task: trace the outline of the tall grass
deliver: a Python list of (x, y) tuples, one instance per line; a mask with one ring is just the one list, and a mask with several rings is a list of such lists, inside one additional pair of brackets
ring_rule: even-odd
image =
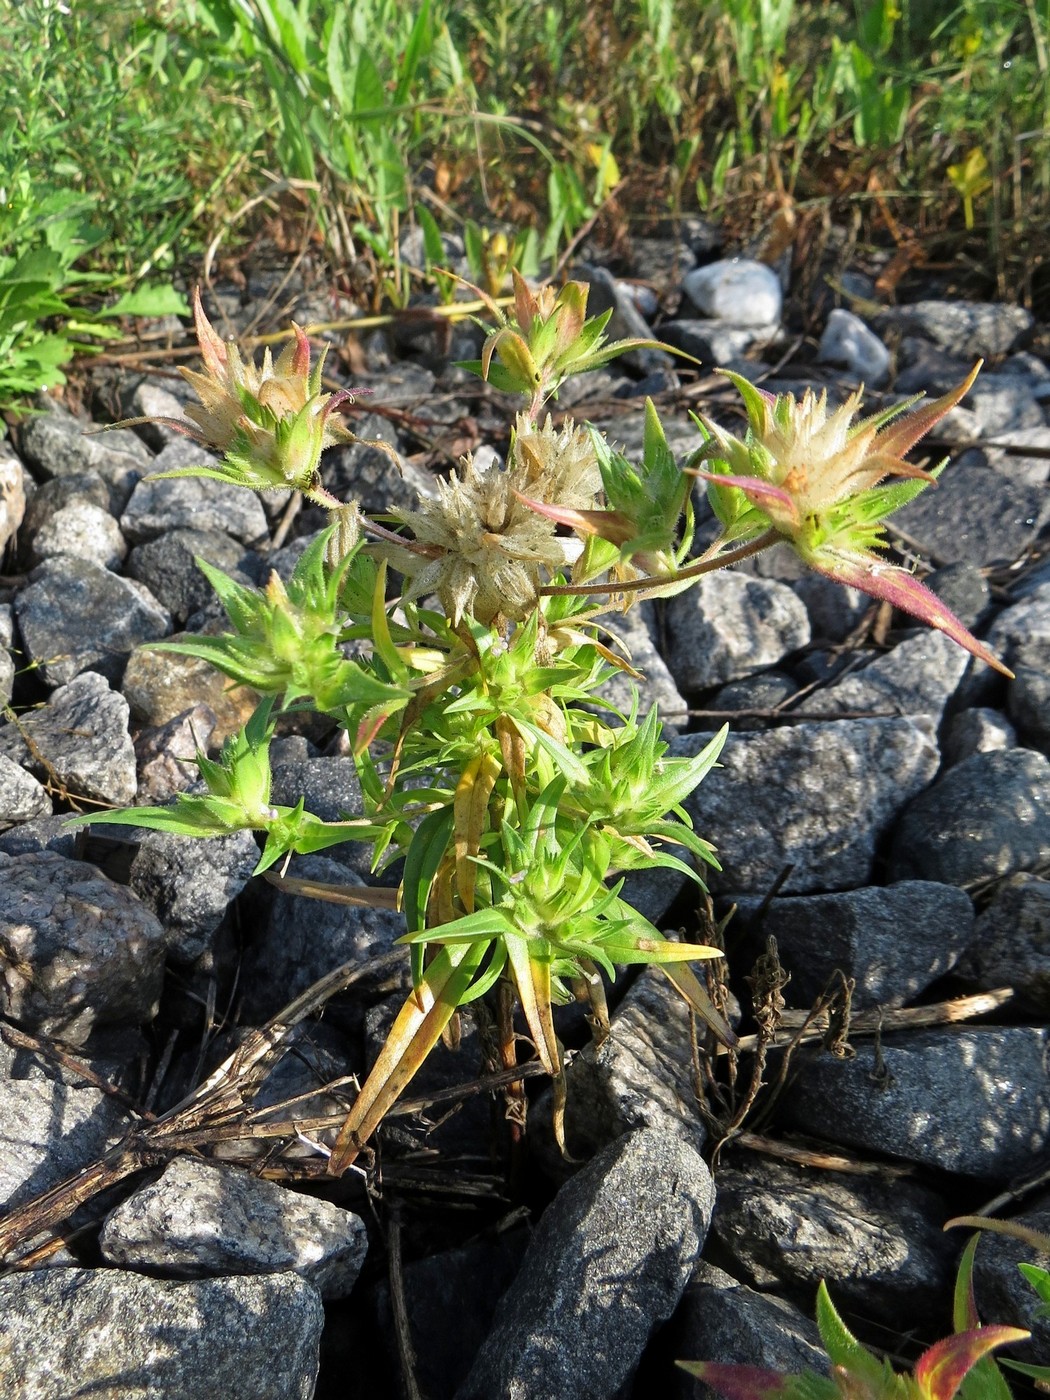
[(1050, 0), (614, 0), (593, 8), (568, 0), (152, 0), (146, 5), (122, 0), (7, 0), (0, 29), (0, 68), (9, 118), (0, 128), (0, 250), (5, 254), (50, 253), (49, 291), (77, 305), (196, 256), (244, 199), (283, 177), (305, 189), (335, 265), (371, 260), (374, 286), (403, 301), (411, 290), (398, 257), (405, 222), (423, 222), (428, 255), (438, 248), (437, 230), (465, 232), (476, 277), (492, 287), (507, 269), (509, 247), (550, 265), (603, 208), (613, 225), (700, 209), (740, 230), (778, 204), (822, 206), (839, 218), (850, 204), (862, 231), (977, 270), (1003, 294), (1049, 297), (1044, 234), (1050, 215)]

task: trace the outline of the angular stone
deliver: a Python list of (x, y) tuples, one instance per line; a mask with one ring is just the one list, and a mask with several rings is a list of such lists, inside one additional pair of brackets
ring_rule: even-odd
[(69, 503), (54, 513), (36, 533), (32, 541), (31, 562), (34, 566), (46, 559), (62, 555), (71, 555), (113, 571), (119, 570), (128, 550), (116, 520), (105, 510), (89, 502), (78, 500)]
[(17, 723), (0, 724), (0, 753), (22, 764), (41, 780), (55, 783), (67, 794), (118, 806), (133, 802), (137, 789), (134, 751), (128, 728), (129, 709), (123, 697), (111, 689), (104, 677), (95, 672), (83, 672), (54, 691), (47, 706), (22, 716)]
[(723, 571), (703, 577), (694, 588), (668, 601), (665, 614), (668, 637), (667, 664), (680, 690), (695, 693), (774, 665), (810, 641), (809, 617), (803, 604), (790, 588), (776, 581)]
[(1050, 1081), (1047, 1066), (1050, 1032), (1044, 1028), (1014, 1027), (955, 1028), (885, 1034), (879, 1044), (857, 1039), (852, 1059), (838, 1059), (824, 1053), (799, 1055), (794, 1062), (792, 1091), (777, 1103), (777, 1118), (783, 1123), (824, 1140), (895, 1156), (961, 1175), (1005, 1179), (1031, 1169), (1032, 1160), (1050, 1145)]
[(5, 443), (0, 443), (0, 557), (17, 534), (25, 517), (26, 503), (25, 470), (21, 462)]
[(536, 1400), (543, 1395), (565, 1400), (606, 1400), (629, 1378), (652, 1331), (675, 1310), (706, 1234), (715, 1198), (709, 1172), (695, 1149), (678, 1137), (643, 1128), (610, 1145), (563, 1187), (536, 1227), (518, 1275), (500, 1302), (493, 1327), (456, 1400)]
[(1043, 670), (1050, 670), (1050, 581), (1038, 584), (1025, 594), (1022, 599), (1005, 609), (996, 620), (988, 634), (988, 644), (1013, 670), (1019, 666), (1029, 666)]
[(880, 388), (888, 378), (890, 359), (889, 352), (878, 337), (858, 316), (842, 308), (834, 308), (830, 313), (819, 344), (817, 357), (819, 361), (845, 366), (849, 372), (869, 388)]
[(755, 897), (740, 900), (737, 918), (731, 927), (738, 935), (737, 919), (747, 935), (734, 961), (751, 959), (763, 951), (766, 937), (775, 937), (782, 965), (792, 978), (786, 993), (791, 1005), (805, 1009), (816, 1002), (836, 968), (855, 981), (853, 1009), (900, 1006), (917, 998), (932, 982), (949, 971), (973, 939), (974, 913), (969, 896), (954, 886), (918, 881), (906, 881), (886, 887), (869, 887), (838, 893), (771, 899), (760, 922), (755, 921), (763, 902)]
[(40, 480), (92, 471), (105, 481), (109, 495), (109, 508), (114, 515), (119, 515), (137, 482), (154, 464), (150, 453), (134, 432), (122, 428), (102, 433), (91, 433), (93, 425), (58, 410), (28, 419), (20, 431), (20, 444), (24, 458)]
[[(700, 1148), (706, 1135), (697, 1110), (690, 1036), (690, 1009), (685, 1000), (659, 969), (647, 967), (612, 1015), (610, 1035), (599, 1045), (589, 1042), (572, 1059), (566, 1071), (565, 1133), (567, 1150), (574, 1159), (586, 1160), (627, 1132), (644, 1127), (684, 1137)], [(551, 1133), (552, 1098), (549, 1092), (542, 1095), (529, 1119), (530, 1139), (539, 1151), (546, 1171), (553, 1176), (565, 1175), (566, 1167)]]
[[(247, 952), (243, 970), (245, 1016), (258, 1022), (279, 1011), (285, 1004), (325, 974), (348, 961), (360, 961), (389, 950), (405, 930), (404, 917), (386, 909), (340, 905), (282, 892), (276, 895), (268, 922)], [(296, 859), (289, 872), (296, 877), (336, 885), (357, 885), (359, 879), (345, 866), (327, 857), (316, 855)]]
[[(686, 1291), (676, 1317), (680, 1330), (675, 1344), (676, 1357), (691, 1361), (707, 1360), (753, 1366), (786, 1374), (797, 1374), (807, 1370), (824, 1376), (829, 1363), (815, 1323), (785, 1299), (753, 1290), (707, 1262), (701, 1261)], [(711, 1400), (715, 1392), (676, 1370), (668, 1400)]]
[(0, 1134), (5, 1148), (0, 1157), (0, 1209), (5, 1213), (45, 1192), (104, 1154), (109, 1142), (127, 1128), (127, 1121), (115, 1099), (92, 1087), (74, 1088), (58, 1080), (46, 1078), (8, 1078), (6, 1074), (0, 1078)]
[(187, 1282), (160, 1280), (118, 1270), (67, 1268), (20, 1272), (0, 1280), (0, 1354), (5, 1356), (5, 1380), (21, 1400), (67, 1400), (76, 1394), (119, 1397), (123, 1400), (154, 1400), (161, 1395), (198, 1400), (310, 1400), (316, 1383), (323, 1308), (316, 1290), (293, 1273)]
[(246, 586), (260, 582), (264, 571), (262, 558), (251, 551), (247, 551), (226, 533), (213, 530), (177, 529), (137, 546), (127, 560), (127, 574), (145, 584), (156, 597), (161, 598), (174, 617), (181, 621), (211, 602), (215, 596), (212, 586), (195, 562), (198, 556)]
[(897, 324), (910, 331), (924, 336), (942, 348), (969, 359), (1007, 354), (1018, 346), (1033, 325), (1032, 313), (1019, 306), (1002, 303), (960, 302), (930, 299), (897, 308), (887, 314)]
[(198, 750), (207, 752), (217, 724), (217, 717), (208, 705), (198, 703), (164, 725), (140, 730), (134, 742), (139, 785), (138, 796), (140, 803), (162, 806), (178, 793), (185, 791), (199, 781), (199, 772), (194, 758)]
[[(903, 807), (934, 778), (939, 762), (932, 727), (927, 719), (840, 720), (798, 725), (764, 733), (729, 735), (719, 763), (685, 804), (698, 832), (716, 845), (722, 872), (704, 872), (710, 888), (736, 893), (766, 894), (788, 864), (794, 866), (782, 890), (793, 893), (852, 888), (870, 883), (875, 850)], [(711, 736), (690, 733), (671, 741), (670, 756), (694, 756)]]
[[(0, 829), (48, 815), (52, 813), (52, 803), (47, 791), (35, 778), (12, 759), (0, 751)], [(0, 728), (0, 739), (4, 729)]]
[[(1045, 1366), (1050, 1349), (1050, 1319), (1036, 1291), (1017, 1266), (1020, 1262), (1050, 1271), (1050, 1250), (1034, 1248), (1032, 1244), (990, 1232), (982, 1232), (975, 1258), (974, 1287), (982, 1318), (990, 1322), (1021, 1327), (1032, 1333), (1031, 1341), (1010, 1347), (1009, 1356), (1020, 1361)], [(1009, 1216), (1017, 1225), (1050, 1236), (1050, 1196), (1044, 1191), (1025, 1199), (1025, 1208)]]
[(829, 1282), (836, 1304), (887, 1324), (906, 1328), (922, 1317), (935, 1326), (949, 1285), (955, 1244), (941, 1229), (950, 1212), (942, 1199), (931, 1190), (907, 1179), (825, 1173), (816, 1191), (811, 1171), (791, 1164), (750, 1157), (737, 1166), (724, 1167), (718, 1174), (718, 1207), (712, 1223), (713, 1234), (728, 1255), (742, 1266), (750, 1280), (760, 1288), (814, 1289), (823, 1278)]
[(368, 1248), (364, 1222), (353, 1213), (324, 1200), (303, 1195), (234, 1167), (214, 1164), (183, 1156), (171, 1162), (159, 1179), (137, 1190), (107, 1217), (99, 1242), (104, 1258), (122, 1267), (179, 1278), (219, 1277), (225, 1275), (295, 1272), (314, 1285), (324, 1299), (347, 1297), (357, 1279)]
[[(256, 494), (243, 488), (206, 478), (178, 478), (142, 480), (138, 483), (120, 519), (121, 529), (129, 543), (137, 544), (176, 529), (189, 529), (222, 532), (249, 545), (264, 543), (270, 536), (265, 514)], [(179, 440), (165, 448), (152, 462), (152, 471), (159, 472), (199, 464), (214, 465), (215, 461), (205, 450), (190, 442)]]
[(924, 715), (939, 723), (946, 705), (961, 681), (969, 663), (969, 654), (942, 633), (929, 629), (905, 639), (891, 650), (825, 688), (817, 690), (806, 698), (804, 706), (807, 715), (835, 715), (867, 711), (907, 715)]
[(957, 966), (956, 974), (984, 991), (1007, 986), (1014, 988), (1013, 1008), (1045, 1017), (1050, 1010), (1050, 881), (1022, 873), (999, 886), (992, 901), (979, 916), (974, 931), (972, 945)]
[(162, 983), (166, 933), (157, 919), (131, 892), (107, 879), (93, 866), (46, 851), (13, 857), (0, 853), (0, 943), (6, 954), (0, 965), (0, 1010), (27, 1028), (58, 1036), (74, 1044), (82, 1044), (94, 1024), (123, 1020), (144, 1021), (153, 1014)]
[[(246, 686), (233, 684), (205, 660), (141, 647), (132, 652), (123, 677), (122, 691), (135, 718), (151, 726), (164, 725), (200, 702), (206, 704), (217, 718), (211, 741), (218, 745), (241, 728), (254, 711), (259, 696)], [(204, 629), (204, 636), (225, 630), (221, 625)], [(177, 633), (170, 640), (188, 640), (196, 634)]]
[(95, 564), (68, 556), (58, 556), (35, 569), (30, 585), (16, 595), (15, 610), (28, 659), (37, 664), (46, 685), (62, 686), (82, 672), (93, 669), (118, 685), (132, 649), (145, 642), (158, 640), (172, 630), (170, 615), (141, 584), (119, 577)]
[(938, 782), (917, 797), (903, 813), (895, 831), (889, 862), (890, 879), (925, 879), (970, 888), (1015, 872), (1040, 869), (1050, 848), (1050, 763), (1045, 756), (1023, 747), (1006, 751), (979, 753), (950, 769)]
[(957, 463), (947, 468), (935, 486), (928, 489), (894, 515), (893, 522), (922, 554), (941, 564), (964, 560), (981, 567), (1013, 562), (1028, 550), (1050, 516), (1050, 501), (1044, 489), (1005, 478), (990, 467)]
[(961, 711), (950, 719), (942, 746), (945, 767), (951, 767), (978, 753), (1009, 749), (1016, 746), (1017, 736), (1013, 726), (999, 711), (984, 707), (976, 707)]
[(1008, 690), (1008, 706), (1010, 717), (1014, 722), (1023, 742), (1045, 754), (1050, 754), (1050, 669), (1038, 668), (1017, 664), (1015, 679)]
[(146, 907), (153, 910), (167, 931), (169, 956), (177, 963), (193, 963), (206, 951), (231, 902), (237, 897), (251, 876), (260, 854), (253, 831), (240, 831), (224, 837), (202, 840), (153, 830), (143, 836), (131, 867), (130, 888)]

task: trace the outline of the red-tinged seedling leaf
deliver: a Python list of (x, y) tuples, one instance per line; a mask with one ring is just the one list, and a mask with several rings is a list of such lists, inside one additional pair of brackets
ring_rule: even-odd
[(876, 444), (879, 454), (901, 458), (954, 407), (960, 402), (972, 386), (984, 362), (979, 359), (972, 370), (960, 384), (938, 399), (920, 407), (880, 431)]
[(729, 486), (740, 489), (756, 507), (764, 510), (772, 506), (786, 513), (796, 525), (800, 524), (796, 503), (790, 492), (772, 483), (753, 477), (713, 473), (694, 467), (691, 472), (700, 478), (721, 487)]
[(774, 1371), (752, 1366), (710, 1362), (692, 1362), (678, 1361), (678, 1366), (716, 1391), (727, 1400), (775, 1400), (784, 1395), (790, 1379)]
[(982, 643), (974, 636), (936, 594), (905, 569), (884, 562), (873, 555), (862, 553), (850, 554), (817, 550), (802, 555), (807, 563), (818, 572), (884, 601), (939, 630), (979, 659), (1011, 680), (1014, 674)]
[(217, 377), (222, 377), (228, 362), (227, 346), (211, 325), (203, 310), (199, 286), (193, 290), (192, 303), (194, 325), (202, 357), (210, 373)]
[(967, 1373), (980, 1359), (999, 1346), (1026, 1340), (1031, 1334), (1023, 1329), (1005, 1326), (989, 1326), (973, 1328), (946, 1338), (930, 1347), (919, 1359), (915, 1367), (914, 1376), (924, 1396), (931, 1400), (952, 1400)]

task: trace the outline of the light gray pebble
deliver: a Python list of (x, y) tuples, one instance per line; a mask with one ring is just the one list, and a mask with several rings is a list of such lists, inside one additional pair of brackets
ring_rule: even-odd
[(0, 966), (0, 1010), (27, 1028), (58, 1036), (75, 1045), (83, 1043), (95, 1023), (149, 1020), (155, 1013), (163, 979), (166, 933), (159, 921), (129, 890), (111, 881), (89, 863), (66, 859), (50, 850), (16, 856), (0, 854), (0, 942), (7, 952)]
[(170, 1163), (157, 1180), (137, 1190), (107, 1217), (99, 1242), (104, 1258), (122, 1267), (179, 1278), (219, 1277), (225, 1275), (295, 1272), (314, 1285), (324, 1299), (347, 1297), (357, 1279), (368, 1248), (364, 1222), (353, 1213), (327, 1201), (299, 1194), (234, 1167), (181, 1156)]
[(0, 1280), (0, 1349), (5, 1359), (5, 1380), (21, 1400), (66, 1400), (75, 1395), (120, 1396), (122, 1400), (217, 1400), (310, 1400), (316, 1385), (323, 1307), (317, 1291), (294, 1273), (185, 1282), (154, 1279), (122, 1270), (66, 1268), (17, 1273)]

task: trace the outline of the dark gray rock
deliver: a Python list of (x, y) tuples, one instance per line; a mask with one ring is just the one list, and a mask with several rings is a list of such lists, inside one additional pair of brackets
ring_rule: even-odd
[(168, 1396), (186, 1400), (309, 1400), (314, 1391), (323, 1308), (316, 1290), (293, 1273), (188, 1282), (160, 1280), (122, 1271), (69, 1268), (31, 1271), (0, 1279), (0, 1350), (4, 1357), (7, 1383), (22, 1400), (68, 1400), (75, 1395), (119, 1396), (124, 1400), (150, 1400)]
[(127, 559), (127, 574), (145, 585), (155, 597), (159, 598), (179, 622), (211, 602), (214, 597), (212, 586), (195, 563), (198, 556), (246, 586), (261, 582), (265, 571), (262, 558), (252, 551), (247, 551), (226, 533), (215, 530), (175, 529), (136, 547)]
[[(629, 715), (631, 709), (632, 687), (637, 684), (639, 691), (639, 717), (643, 718), (654, 705), (658, 705), (664, 733), (670, 736), (685, 726), (687, 705), (654, 641), (653, 632), (652, 604), (643, 604), (633, 607), (627, 614), (616, 614), (602, 619), (603, 625), (613, 636), (602, 638), (617, 656), (623, 657), (634, 669), (642, 673), (643, 681), (635, 684), (625, 672), (619, 672), (599, 688), (597, 695)], [(615, 638), (624, 645), (617, 647)]]
[[(403, 916), (383, 909), (339, 905), (281, 892), (275, 896), (268, 921), (246, 955), (243, 975), (246, 1017), (261, 1022), (321, 977), (346, 962), (365, 960), (392, 947), (394, 940), (406, 932)], [(290, 873), (295, 876), (328, 884), (365, 887), (347, 867), (327, 857), (314, 855), (294, 861)]]
[(1014, 1005), (1019, 1011), (1045, 1015), (1050, 1011), (1050, 882), (1023, 873), (1013, 877), (998, 888), (992, 901), (981, 913), (976, 923), (972, 945), (955, 970), (957, 975), (986, 990), (1009, 986), (1015, 990)]
[(1036, 582), (1027, 589), (1022, 599), (1004, 610), (996, 620), (988, 634), (988, 643), (1010, 667), (1029, 666), (1043, 670), (1050, 670), (1050, 579), (1044, 582)]
[[(1010, 1348), (1010, 1356), (1029, 1363), (1045, 1365), (1050, 1354), (1050, 1321), (1035, 1290), (1018, 1268), (1019, 1262), (1050, 1270), (1050, 1252), (999, 1234), (982, 1232), (975, 1258), (974, 1287), (982, 1322), (1020, 1326), (1033, 1333), (1031, 1341)], [(1050, 1197), (1042, 1191), (1011, 1218), (1016, 1224), (1050, 1236)]]
[(1045, 756), (1028, 749), (1018, 748), (1007, 751), (979, 753), (950, 769), (937, 783), (921, 794), (905, 809), (896, 828), (889, 863), (890, 879), (925, 879), (970, 888), (1014, 872), (1039, 869), (1046, 861), (1050, 845), (1050, 763)]
[(85, 670), (97, 671), (118, 685), (133, 647), (165, 637), (171, 630), (171, 616), (143, 585), (121, 577), (85, 560), (62, 556), (45, 562), (33, 574), (29, 586), (16, 595), (14, 607), (28, 660), (37, 664), (47, 686), (63, 685)]
[(167, 932), (169, 955), (175, 963), (191, 964), (206, 952), (229, 906), (250, 878), (261, 854), (252, 831), (242, 831), (223, 837), (204, 840), (151, 830), (143, 836), (131, 867), (130, 888), (143, 904), (154, 912)]
[[(421, 498), (430, 499), (436, 495), (435, 477), (427, 468), (405, 461), (406, 445), (399, 437), (390, 419), (378, 414), (365, 414), (354, 422), (353, 430), (359, 438), (358, 442), (342, 446), (326, 454), (322, 462), (322, 472), (327, 489), (343, 501), (356, 500), (366, 512), (384, 512), (393, 508), (414, 509)], [(373, 445), (377, 442), (386, 443), (390, 450)]]
[(237, 1168), (181, 1157), (171, 1162), (157, 1180), (137, 1190), (108, 1215), (99, 1241), (103, 1257), (121, 1267), (178, 1278), (220, 1277), (226, 1275), (295, 1272), (315, 1286), (323, 1298), (345, 1298), (356, 1283), (368, 1248), (364, 1222), (351, 1212), (324, 1200), (299, 1194)]
[(5, 1213), (42, 1194), (104, 1153), (108, 1144), (128, 1126), (116, 1100), (91, 1087), (76, 1088), (50, 1078), (8, 1078), (6, 1071), (0, 1079), (0, 1132), (5, 1147), (0, 1157), (0, 1207)]
[(808, 715), (836, 715), (871, 712), (884, 714), (925, 715), (938, 724), (948, 702), (960, 684), (969, 662), (969, 654), (942, 633), (927, 628), (900, 642), (887, 653), (876, 657), (863, 667), (806, 697), (803, 708)]
[(57, 477), (92, 471), (105, 481), (109, 494), (109, 511), (116, 516), (120, 515), (137, 482), (156, 465), (148, 450), (134, 432), (122, 428), (102, 433), (90, 433), (91, 425), (59, 410), (27, 419), (20, 432), (21, 455), (42, 483)]
[[(701, 1261), (686, 1291), (676, 1317), (678, 1329), (675, 1341), (676, 1355), (683, 1360), (695, 1361), (706, 1360), (757, 1367), (786, 1374), (797, 1374), (807, 1370), (826, 1375), (827, 1358), (815, 1323), (785, 1299), (753, 1290), (707, 1262)], [(677, 1371), (668, 1400), (714, 1400), (715, 1392)]]
[[(658, 968), (646, 968), (611, 1017), (611, 1033), (601, 1044), (589, 1043), (566, 1066), (565, 1146), (573, 1159), (585, 1160), (629, 1131), (645, 1127), (684, 1137), (700, 1148), (706, 1135), (697, 1110), (690, 1036), (690, 1009), (685, 1000)], [(542, 1095), (530, 1120), (530, 1142), (550, 1176), (563, 1176), (569, 1166), (560, 1155), (551, 1130), (552, 1098), (549, 1090)]]
[(977, 415), (981, 437), (986, 438), (1031, 429), (1045, 430), (1046, 422), (1043, 411), (1027, 384), (1017, 376), (982, 372), (963, 402)]
[[(175, 529), (192, 529), (224, 533), (251, 546), (266, 542), (269, 536), (265, 514), (256, 493), (234, 485), (205, 478), (144, 479), (137, 484), (120, 519), (121, 529), (129, 543), (138, 544)], [(151, 463), (152, 472), (162, 472), (194, 465), (215, 465), (215, 459), (202, 448), (184, 439), (179, 439), (164, 449)]]
[(893, 516), (893, 523), (922, 554), (941, 565), (962, 560), (981, 567), (1014, 562), (1029, 549), (1050, 517), (1050, 500), (1043, 489), (1005, 478), (988, 467), (957, 462), (947, 468), (935, 486), (931, 486)]
[(543, 1395), (565, 1400), (608, 1400), (630, 1376), (652, 1331), (675, 1310), (706, 1235), (715, 1197), (709, 1172), (695, 1149), (675, 1136), (643, 1128), (606, 1148), (563, 1188), (539, 1222), (518, 1275), (500, 1302), (493, 1327), (458, 1395), (458, 1400), (538, 1400)]
[(941, 348), (972, 361), (975, 357), (1006, 354), (1018, 347), (1033, 325), (1032, 313), (1018, 306), (1001, 303), (969, 303), (930, 299), (895, 308), (886, 313), (888, 319), (903, 329), (925, 337)]
[[(1045, 485), (1050, 474), (1050, 461), (1045, 454), (1050, 447), (1050, 425), (1014, 429), (990, 438), (983, 448), (988, 465), (1007, 478), (1032, 486)], [(1035, 450), (1026, 454), (1026, 448)]]
[(47, 706), (22, 716), (17, 723), (0, 724), (0, 753), (25, 766), (40, 780), (55, 784), (63, 793), (113, 805), (126, 805), (133, 801), (137, 790), (134, 751), (128, 728), (129, 709), (126, 701), (96, 672), (83, 672), (55, 690)]
[(631, 240), (631, 273), (640, 281), (651, 285), (661, 296), (677, 289), (684, 274), (690, 271), (696, 264), (696, 253), (684, 236), (671, 238), (635, 236)]
[(140, 1022), (153, 1015), (161, 987), (166, 936), (160, 922), (131, 892), (107, 879), (93, 866), (45, 851), (17, 856), (0, 855), (0, 943), (5, 953), (0, 965), (0, 1010), (27, 1028), (58, 1036), (73, 1044), (82, 1044), (94, 1024), (123, 1020)]
[(698, 360), (706, 366), (734, 366), (748, 351), (771, 343), (779, 333), (779, 323), (764, 325), (738, 324), (720, 320), (705, 320), (680, 317), (660, 324), (659, 331), (661, 340)]
[(1047, 1068), (1049, 1030), (1024, 1027), (967, 1027), (883, 1035), (880, 1045), (857, 1040), (855, 1058), (843, 1059), (807, 1051), (796, 1058), (791, 1092), (780, 1099), (776, 1112), (780, 1122), (824, 1140), (894, 1156), (966, 1176), (1004, 1178), (1029, 1170), (1034, 1157), (1050, 1145), (1050, 1083)]
[(978, 753), (1009, 749), (1017, 745), (1017, 736), (1013, 726), (999, 711), (982, 706), (961, 711), (949, 720), (942, 746), (945, 767), (951, 767)]
[(823, 1279), (830, 1281), (837, 1305), (892, 1326), (911, 1327), (921, 1317), (931, 1326), (939, 1324), (942, 1301), (949, 1291), (955, 1243), (941, 1229), (950, 1211), (936, 1193), (909, 1180), (826, 1172), (815, 1190), (812, 1172), (792, 1164), (765, 1159), (749, 1159), (736, 1166), (725, 1167), (718, 1174), (718, 1206), (712, 1225), (713, 1235), (758, 1288), (788, 1287), (809, 1292)]
[(1045, 753), (1050, 753), (1050, 670), (1017, 664), (1015, 679), (1008, 689), (1008, 711), (1019, 732), (1022, 742)]
[(69, 817), (62, 815), (44, 815), (24, 822), (0, 835), (0, 850), (11, 856), (49, 850), (68, 859), (76, 857), (77, 832), (69, 828)]
[[(303, 758), (286, 761), (275, 755), (272, 766), (271, 801), (278, 805), (294, 806), (302, 796), (305, 800), (305, 810), (325, 821), (333, 822), (360, 816), (365, 808), (354, 762), (351, 758), (334, 756)], [(370, 873), (372, 845), (367, 842), (349, 841), (329, 849), (328, 855), (364, 878)]]
[(931, 572), (923, 582), (933, 591), (969, 629), (975, 627), (984, 615), (990, 600), (990, 590), (987, 581), (976, 566), (971, 562), (963, 560), (942, 567)]
[(855, 980), (853, 1008), (900, 1006), (918, 997), (925, 988), (952, 968), (974, 937), (974, 911), (968, 895), (954, 886), (907, 880), (887, 887), (869, 887), (840, 893), (779, 898), (770, 901), (761, 922), (757, 917), (763, 902), (756, 897), (740, 900), (737, 917), (747, 937), (734, 960), (752, 958), (764, 950), (766, 937), (775, 937), (782, 965), (792, 978), (786, 995), (793, 1006), (808, 1008), (820, 995), (836, 968)]
[[(715, 844), (723, 871), (704, 875), (713, 890), (766, 894), (788, 863), (794, 867), (783, 888), (792, 893), (851, 888), (870, 883), (875, 850), (903, 807), (933, 779), (939, 761), (930, 722), (920, 719), (833, 720), (826, 723), (803, 724), (761, 734), (729, 735), (717, 768), (684, 804), (700, 834)], [(711, 735), (689, 734), (671, 741), (670, 756), (693, 756)]]
[(783, 672), (772, 670), (733, 682), (719, 690), (710, 702), (709, 709), (718, 718), (723, 711), (744, 712), (739, 720), (730, 718), (729, 722), (734, 732), (766, 728), (767, 721), (760, 716), (747, 715), (748, 711), (771, 711), (796, 694), (798, 687), (792, 678)]
[[(52, 803), (46, 789), (28, 772), (4, 753), (0, 751), (0, 829), (52, 814)], [(4, 728), (0, 728), (1, 742)]]
[[(409, 1326), (416, 1353), (415, 1377), (427, 1400), (453, 1400), (491, 1326), (498, 1301), (519, 1268), (526, 1241), (522, 1231), (501, 1232), (493, 1238), (474, 1239), (464, 1246), (405, 1263), (404, 1284)], [(389, 1367), (397, 1364), (388, 1289), (381, 1289), (379, 1299), (379, 1323), (389, 1338)]]
[(669, 668), (681, 692), (696, 693), (774, 665), (810, 641), (809, 617), (803, 604), (789, 587), (776, 581), (730, 572), (717, 572), (702, 578), (694, 588), (668, 601), (665, 613), (668, 645), (667, 658)]

